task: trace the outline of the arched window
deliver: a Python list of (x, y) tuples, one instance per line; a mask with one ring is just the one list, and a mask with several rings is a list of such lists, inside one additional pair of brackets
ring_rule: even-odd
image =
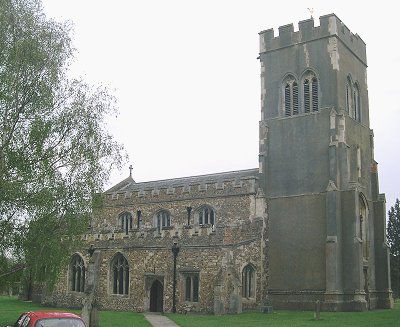
[(196, 211), (196, 215), (198, 220), (199, 225), (205, 225), (209, 224), (213, 226), (215, 225), (215, 213), (213, 209), (209, 206), (206, 205), (201, 207)]
[(352, 86), (352, 82), (350, 76), (347, 77), (346, 86), (346, 109), (347, 113), (350, 113), (351, 111), (351, 102)]
[(85, 284), (85, 265), (83, 260), (81, 256), (77, 254), (75, 254), (74, 256), (73, 254), (70, 264), (70, 275), (69, 279), (70, 283), (70, 290), (73, 291), (80, 292), (84, 292)]
[(171, 225), (171, 218), (169, 212), (165, 210), (161, 210), (157, 212), (155, 216), (155, 226), (159, 232), (164, 228), (166, 227), (170, 227)]
[(121, 229), (124, 230), (126, 235), (128, 235), (129, 231), (130, 230), (132, 229), (132, 225), (133, 221), (132, 215), (128, 212), (124, 212), (119, 215), (119, 224)]
[(199, 286), (199, 278), (198, 273), (193, 273), (187, 274), (189, 273), (184, 273), (185, 283), (185, 301), (196, 302), (198, 302)]
[(361, 120), (360, 113), (360, 94), (359, 89), (357, 85), (355, 85), (353, 91), (353, 115), (352, 115), (355, 120), (359, 121)]
[(312, 85), (311, 84), (312, 94), (312, 110), (314, 111), (318, 111), (319, 109), (318, 91), (318, 81), (316, 77), (314, 77), (311, 79)]
[(243, 268), (242, 275), (242, 297), (249, 298), (254, 298), (255, 296), (255, 270), (253, 266), (254, 265), (248, 264)]
[(312, 111), (314, 112), (319, 110), (319, 95), (318, 97), (319, 91), (318, 80), (314, 74), (314, 73), (310, 72), (304, 77), (303, 84), (303, 93), (304, 113), (308, 113)]
[(110, 269), (110, 273), (112, 285), (112, 294), (127, 295), (129, 290), (129, 266), (127, 260), (121, 253), (117, 253), (114, 257), (111, 263)]
[(358, 230), (359, 238), (362, 240), (363, 244), (363, 257), (368, 260), (369, 254), (369, 247), (368, 232), (367, 228), (368, 224), (368, 219), (367, 206), (365, 201), (362, 195), (360, 195), (359, 200), (359, 232)]
[(287, 77), (284, 83), (284, 104), (285, 116), (289, 116), (296, 115), (299, 113), (298, 95), (298, 85), (294, 77)]

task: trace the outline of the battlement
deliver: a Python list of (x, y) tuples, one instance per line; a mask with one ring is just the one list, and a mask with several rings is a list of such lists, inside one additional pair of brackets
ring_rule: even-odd
[(350, 50), (366, 64), (366, 46), (363, 40), (357, 34), (353, 34), (341, 20), (334, 14), (331, 14), (320, 17), (320, 26), (314, 27), (314, 19), (312, 18), (298, 22), (299, 30), (295, 33), (293, 24), (284, 25), (279, 27), (279, 36), (274, 37), (274, 29), (270, 29), (260, 32), (260, 54), (286, 47), (323, 38), (334, 36), (338, 37)]

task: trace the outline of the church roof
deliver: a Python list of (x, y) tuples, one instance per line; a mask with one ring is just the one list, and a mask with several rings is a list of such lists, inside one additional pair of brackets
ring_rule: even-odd
[(106, 194), (110, 194), (118, 192), (136, 191), (148, 189), (159, 189), (163, 188), (196, 185), (206, 183), (212, 183), (232, 181), (246, 179), (258, 178), (258, 168), (242, 170), (194, 176), (185, 177), (170, 179), (136, 183), (131, 177), (129, 177), (104, 192)]

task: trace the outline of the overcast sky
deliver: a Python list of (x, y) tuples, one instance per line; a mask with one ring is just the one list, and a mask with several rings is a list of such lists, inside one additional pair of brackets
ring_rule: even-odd
[[(319, 25), (319, 16), (335, 13), (352, 32), (359, 35), (367, 45), (369, 97), (371, 127), (375, 136), (375, 160), (379, 163), (380, 193), (386, 193), (388, 210), (400, 193), (399, 149), (400, 133), (400, 89), (398, 79), (400, 71), (399, 14), (395, 7), (396, 1), (301, 1), (171, 0), (114, 1), (92, 0), (43, 0), (45, 12), (57, 20), (71, 20), (74, 26), (73, 41), (77, 51), (72, 69), (73, 76), (81, 76), (90, 83), (102, 83), (113, 89), (118, 100), (120, 115), (109, 122), (109, 130), (119, 142), (124, 144), (134, 168), (132, 177), (138, 182), (252, 168), (258, 167), (258, 122), (260, 118), (260, 65), (258, 59), (258, 32), (273, 27), (277, 36), (279, 26), (293, 23), (297, 31), (299, 21), (310, 18), (309, 8), (314, 8), (315, 26)], [(128, 165), (121, 171), (114, 171), (108, 187), (127, 177), (129, 173)]]

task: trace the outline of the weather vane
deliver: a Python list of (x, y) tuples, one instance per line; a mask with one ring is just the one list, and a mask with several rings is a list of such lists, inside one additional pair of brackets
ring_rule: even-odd
[(314, 8), (307, 8), (311, 15), (311, 18), (314, 18)]

